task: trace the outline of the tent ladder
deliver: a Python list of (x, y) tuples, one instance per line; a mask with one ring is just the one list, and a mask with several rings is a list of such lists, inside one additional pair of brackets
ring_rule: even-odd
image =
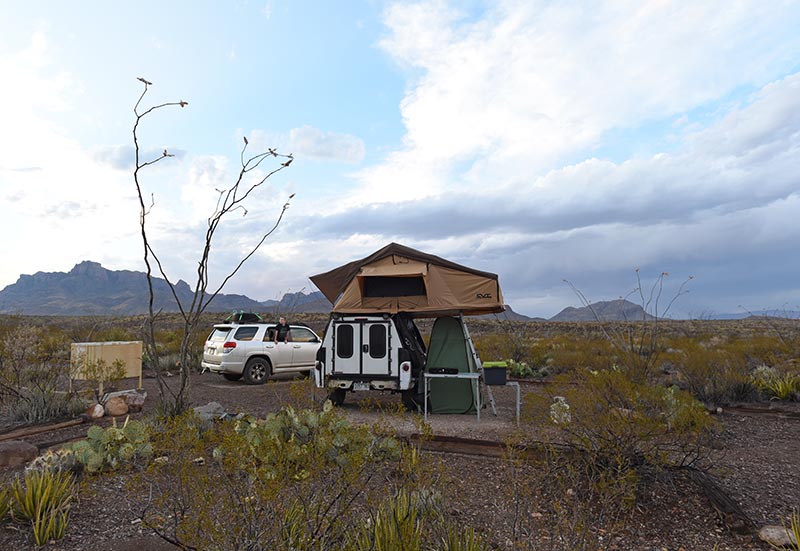
[(490, 385), (486, 385), (482, 363), (477, 352), (462, 314), (459, 314), (458, 319), (459, 317), (463, 332), (476, 365), (478, 373), (480, 374), (480, 381), (479, 390), (481, 385), (488, 396), (492, 411), (495, 417), (497, 414), (496, 405)]

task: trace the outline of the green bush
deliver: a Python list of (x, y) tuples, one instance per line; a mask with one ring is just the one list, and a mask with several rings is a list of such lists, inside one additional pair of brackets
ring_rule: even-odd
[(12, 513), (15, 519), (31, 523), (35, 545), (40, 546), (50, 541), (63, 539), (69, 520), (70, 505), (75, 493), (75, 485), (71, 473), (29, 470), (25, 473), (24, 480), (16, 479), (11, 487), (12, 499)]

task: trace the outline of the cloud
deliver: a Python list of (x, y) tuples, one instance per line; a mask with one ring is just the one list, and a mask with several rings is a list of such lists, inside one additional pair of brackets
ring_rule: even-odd
[(0, 171), (23, 172), (33, 172), (40, 171), (42, 167), (15, 167), (9, 168), (0, 166)]
[[(95, 147), (91, 153), (93, 159), (97, 162), (118, 170), (133, 171), (135, 162), (135, 149), (133, 145), (109, 145)], [(181, 148), (165, 147), (151, 147), (140, 151), (140, 163), (155, 161), (162, 157), (165, 149), (178, 160), (182, 160), (186, 155), (186, 151)], [(157, 168), (160, 163), (156, 163)]]
[[(781, 272), (800, 267), (791, 251), (800, 238), (800, 229), (791, 221), (800, 207), (800, 72), (767, 84), (748, 98), (749, 102), (733, 109), (707, 127), (683, 134), (681, 145), (673, 151), (616, 162), (593, 158), (552, 169), (539, 176), (520, 170), (521, 176), (484, 187), (440, 190), (435, 194), (394, 202), (374, 201), (288, 223), (291, 231), (341, 239), (369, 233), (375, 248), (393, 240), (416, 246), (483, 269), (500, 273), (509, 298), (540, 307), (574, 298), (560, 286), (562, 277), (583, 276), (587, 291), (599, 300), (625, 294), (634, 266), (643, 266), (655, 275), (666, 269), (681, 277), (694, 273), (699, 279), (692, 284), (709, 293), (720, 293), (704, 276), (718, 282), (722, 277), (718, 267), (728, 265), (750, 276), (740, 274), (742, 290), (763, 287), (763, 278), (782, 279)], [(530, 298), (531, 288), (547, 289), (547, 298)], [(716, 309), (725, 308), (723, 299), (717, 296)], [(391, 171), (383, 165), (375, 170)]]
[(80, 216), (88, 215), (97, 210), (97, 206), (90, 203), (82, 203), (74, 201), (67, 201), (56, 205), (50, 205), (45, 208), (44, 211), (45, 216), (59, 218), (59, 219), (72, 218)]
[[(386, 201), (433, 195), (452, 189), (465, 190), (530, 179), (581, 156), (588, 156), (612, 131), (634, 128), (652, 121), (678, 115), (724, 96), (739, 87), (765, 83), (776, 77), (790, 56), (800, 54), (800, 37), (790, 30), (798, 15), (748, 2), (731, 6), (727, 3), (684, 4), (675, 1), (634, 5), (612, 2), (594, 5), (590, 15), (580, 5), (518, 1), (491, 3), (484, 13), (473, 16), (455, 10), (443, 1), (390, 4), (384, 16), (389, 33), (380, 44), (401, 66), (408, 69), (413, 82), (400, 107), (407, 131), (403, 148), (390, 155), (382, 165), (366, 168), (359, 176), (363, 186), (352, 197), (367, 193), (377, 201), (381, 190), (389, 191)], [(404, 187), (401, 181), (410, 168), (414, 174)], [(735, 57), (736, 64), (720, 62)], [(715, 21), (711, 33), (708, 22)]]
[(344, 162), (356, 164), (363, 160), (365, 153), (365, 147), (363, 141), (355, 136), (347, 134), (339, 134), (331, 132), (325, 132), (319, 129), (307, 126), (292, 129), (289, 133), (289, 149), (298, 157), (304, 156), (312, 159)]

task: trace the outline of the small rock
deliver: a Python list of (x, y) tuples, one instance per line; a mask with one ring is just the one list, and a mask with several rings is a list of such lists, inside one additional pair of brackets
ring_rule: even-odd
[(147, 393), (143, 391), (141, 392), (133, 392), (125, 394), (124, 397), (128, 406), (130, 412), (138, 412), (142, 410), (147, 394)]
[(87, 407), (86, 414), (92, 419), (98, 419), (103, 417), (105, 413), (104, 407), (100, 403), (96, 403), (91, 405)]
[(128, 405), (126, 401), (122, 396), (116, 396), (109, 399), (105, 404), (105, 409), (107, 414), (114, 417), (123, 415), (127, 414), (129, 410)]
[(224, 407), (217, 402), (211, 402), (205, 405), (193, 408), (195, 413), (203, 420), (205, 421), (217, 419), (225, 417), (226, 413)]
[(759, 538), (775, 548), (796, 546), (797, 544), (793, 537), (783, 526), (772, 525), (768, 525), (761, 528), (758, 533)]
[(18, 440), (9, 440), (4, 442), (0, 442), (0, 467), (16, 467), (24, 464), (36, 458), (38, 454), (38, 448), (34, 445)]

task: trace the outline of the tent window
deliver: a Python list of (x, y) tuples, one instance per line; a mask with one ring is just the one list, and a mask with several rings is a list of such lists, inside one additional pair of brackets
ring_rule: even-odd
[(372, 324), (369, 328), (369, 353), (371, 358), (379, 359), (386, 356), (387, 341), (386, 326), (382, 324)]
[(352, 325), (344, 324), (338, 326), (336, 332), (336, 353), (339, 358), (351, 358), (353, 354), (354, 345), (353, 341), (354, 333)]
[(369, 276), (363, 278), (364, 282), (364, 297), (371, 297), (375, 298), (384, 297), (413, 296), (426, 296), (424, 281), (422, 276), (405, 277), (389, 276)]

